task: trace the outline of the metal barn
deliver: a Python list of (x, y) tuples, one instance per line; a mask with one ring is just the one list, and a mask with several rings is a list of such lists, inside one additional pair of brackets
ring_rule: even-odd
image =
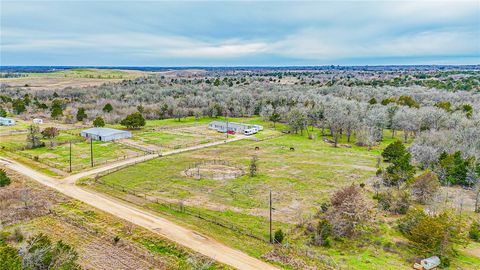
[(92, 128), (85, 130), (81, 131), (80, 135), (86, 138), (90, 138), (94, 140), (103, 141), (111, 141), (115, 140), (128, 138), (132, 137), (132, 136), (131, 132), (127, 131), (109, 128), (108, 128), (94, 127), (96, 128)]

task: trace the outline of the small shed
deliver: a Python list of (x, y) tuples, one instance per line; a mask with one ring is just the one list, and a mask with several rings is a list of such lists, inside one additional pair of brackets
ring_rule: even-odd
[(96, 128), (92, 128), (81, 131), (80, 135), (86, 138), (90, 138), (94, 140), (103, 141), (111, 141), (115, 140), (128, 138), (132, 137), (132, 136), (131, 132), (127, 131), (109, 128), (94, 127)]
[(0, 125), (10, 126), (15, 125), (16, 121), (15, 123), (15, 120), (9, 118), (1, 117), (0, 118)]
[(34, 118), (33, 121), (34, 124), (43, 124), (43, 119), (39, 118)]

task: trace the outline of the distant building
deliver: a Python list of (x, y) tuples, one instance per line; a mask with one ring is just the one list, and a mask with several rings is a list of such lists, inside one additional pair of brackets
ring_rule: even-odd
[(43, 124), (43, 119), (39, 118), (34, 118), (33, 121), (34, 124)]
[(0, 117), (0, 125), (10, 126), (15, 125), (16, 121), (15, 123), (15, 120), (8, 118)]
[(441, 262), (439, 258), (440, 257), (434, 256), (432, 257), (431, 257), (421, 260), (421, 263), (420, 263), (423, 268), (423, 269), (428, 270), (433, 269), (439, 266)]
[[(215, 129), (219, 132), (226, 133), (227, 131), (234, 131), (232, 132), (248, 135), (254, 134), (261, 130), (263, 130), (263, 126), (259, 125), (251, 124), (244, 124), (242, 123), (230, 122), (214, 121), (209, 123), (208, 127), (211, 129)], [(228, 130), (227, 129), (228, 126)]]
[(94, 127), (96, 128), (92, 128), (81, 131), (80, 135), (83, 137), (88, 138), (92, 138), (93, 140), (104, 141), (109, 141), (128, 138), (132, 137), (132, 136), (131, 132), (116, 129), (108, 128)]

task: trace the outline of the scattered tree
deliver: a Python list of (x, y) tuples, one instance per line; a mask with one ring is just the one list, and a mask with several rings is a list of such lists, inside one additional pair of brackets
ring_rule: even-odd
[(55, 119), (57, 119), (61, 116), (63, 116), (63, 111), (62, 102), (59, 100), (57, 99), (53, 101), (50, 110), (51, 108), (51, 117)]
[(105, 104), (102, 110), (103, 112), (110, 113), (112, 110), (113, 112), (113, 107), (110, 103), (106, 103), (108, 104)]
[(337, 237), (351, 237), (357, 234), (362, 230), (362, 226), (366, 225), (371, 219), (371, 212), (369, 204), (366, 199), (361, 188), (352, 184), (351, 186), (345, 187), (338, 190), (331, 196), (331, 207), (327, 210), (326, 217), (332, 228), (333, 235)]
[(146, 123), (144, 118), (140, 112), (136, 112), (129, 115), (124, 119), (120, 122), (120, 124), (127, 127), (127, 128), (134, 129), (141, 128), (139, 127), (145, 126), (145, 122)]
[(94, 119), (93, 124), (93, 126), (96, 127), (104, 127), (105, 125), (104, 119), (100, 116), (98, 116)]
[(39, 127), (36, 125), (30, 125), (28, 129), (27, 140), (27, 144), (29, 148), (36, 148), (44, 145), (43, 144), (41, 141), (41, 135)]
[(49, 139), (53, 139), (59, 135), (59, 129), (55, 127), (46, 127), (41, 133), (43, 137)]
[(411, 186), (412, 195), (415, 197), (418, 202), (424, 204), (430, 201), (433, 197), (438, 191), (440, 187), (440, 183), (437, 176), (434, 172), (428, 171), (417, 177), (414, 181)]
[(80, 107), (77, 112), (76, 117), (77, 121), (82, 121), (87, 118), (87, 114), (85, 112), (85, 108), (81, 107)]

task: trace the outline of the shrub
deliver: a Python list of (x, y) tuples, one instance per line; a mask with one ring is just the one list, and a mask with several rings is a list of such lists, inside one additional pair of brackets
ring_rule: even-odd
[(278, 230), (276, 230), (274, 234), (274, 243), (282, 243), (283, 241), (285, 236), (283, 231), (280, 229)]
[(399, 225), (400, 230), (411, 243), (412, 247), (416, 250), (417, 253), (423, 256), (430, 256), (435, 255), (440, 256), (443, 265), (448, 265), (450, 258), (456, 255), (455, 245), (463, 244), (466, 240), (466, 235), (464, 232), (464, 224), (459, 216), (449, 211), (445, 211), (439, 214), (429, 215), (417, 211), (411, 215), (407, 215), (404, 219), (400, 220)]
[(22, 262), (17, 250), (9, 246), (2, 241), (0, 241), (0, 269), (3, 270), (21, 270), (22, 268)]
[(330, 239), (332, 231), (332, 228), (329, 222), (325, 219), (321, 219), (317, 225), (311, 240), (312, 244), (319, 246), (323, 246), (326, 247), (330, 246)]
[(59, 131), (58, 128), (54, 127), (46, 127), (41, 133), (44, 138), (52, 139), (58, 136), (59, 135)]
[(12, 236), (15, 241), (18, 242), (22, 242), (24, 238), (24, 236), (20, 228), (18, 226), (14, 231)]
[(28, 240), (26, 246), (22, 248), (22, 264), (25, 269), (51, 269), (51, 266), (55, 266), (55, 269), (61, 269), (78, 270), (82, 268), (76, 263), (78, 255), (72, 247), (60, 241), (53, 243), (51, 241), (45, 234), (40, 234), (33, 237)]
[(118, 236), (119, 235), (115, 236), (113, 240), (114, 242), (114, 244), (116, 244), (120, 241), (120, 237)]
[(4, 170), (2, 169), (0, 169), (0, 187), (8, 186), (11, 182), (10, 178), (8, 176)]
[(380, 208), (386, 211), (396, 214), (406, 214), (409, 209), (411, 205), (411, 200), (410, 193), (405, 190), (386, 190), (388, 191), (381, 192), (375, 197), (378, 201)]
[(438, 191), (440, 187), (440, 183), (437, 176), (434, 172), (425, 172), (425, 173), (417, 177), (411, 186), (412, 194), (418, 202), (424, 204), (431, 200)]
[(258, 158), (255, 156), (254, 155), (251, 159), (249, 167), (249, 173), (250, 177), (254, 177), (257, 173), (258, 169)]
[(469, 238), (475, 241), (480, 242), (480, 221), (476, 221), (472, 223), (469, 232)]
[(326, 218), (332, 227), (332, 234), (337, 237), (350, 237), (360, 232), (361, 227), (369, 222), (371, 218), (371, 213), (369, 204), (366, 200), (361, 188), (352, 184), (352, 185), (338, 190), (331, 196), (331, 205), (326, 214)]

